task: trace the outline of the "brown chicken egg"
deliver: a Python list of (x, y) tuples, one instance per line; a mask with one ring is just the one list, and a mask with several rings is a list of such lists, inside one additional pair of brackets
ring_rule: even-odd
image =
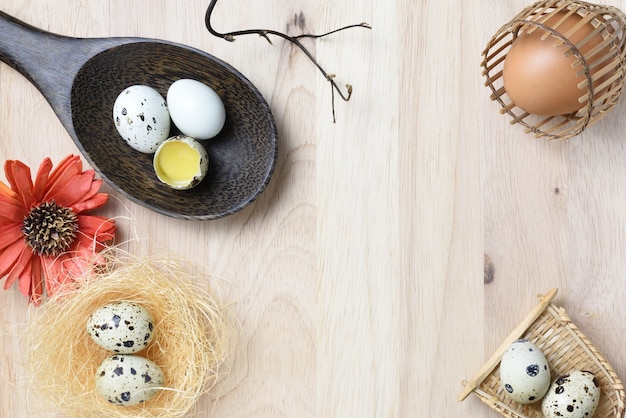
[[(536, 115), (549, 116), (565, 115), (576, 112), (588, 104), (587, 99), (581, 99), (589, 92), (586, 82), (585, 63), (592, 77), (597, 79), (592, 82), (593, 87), (598, 86), (612, 76), (615, 70), (605, 68), (609, 46), (597, 48), (605, 40), (599, 32), (592, 35), (594, 28), (591, 22), (580, 23), (583, 17), (560, 10), (544, 22), (539, 17), (537, 21), (565, 37), (571, 44), (576, 45), (586, 62), (581, 63), (579, 58), (570, 52), (571, 48), (567, 43), (561, 43), (557, 37), (550, 34), (545, 30), (532, 24), (524, 26), (512, 44), (503, 64), (503, 81), (505, 90), (513, 103), (525, 111)], [(602, 92), (595, 91), (596, 97)], [(530, 28), (535, 29), (529, 33)]]

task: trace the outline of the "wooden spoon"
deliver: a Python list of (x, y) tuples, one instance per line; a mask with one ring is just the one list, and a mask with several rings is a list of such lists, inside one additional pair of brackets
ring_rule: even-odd
[[(55, 34), (38, 29), (0, 11), (0, 60), (11, 66), (32, 82), (47, 100), (74, 142), (92, 167), (114, 188), (132, 200), (162, 214), (183, 219), (216, 219), (238, 211), (255, 200), (268, 184), (276, 163), (277, 153), (277, 132), (269, 106), (253, 84), (230, 65), (202, 51), (169, 41), (131, 37), (91, 38), (73, 38)], [(149, 85), (165, 95), (170, 84), (180, 78), (190, 78), (203, 82), (215, 90), (224, 102), (227, 118), (224, 128), (216, 138), (203, 142), (209, 155), (209, 172), (200, 185), (191, 190), (177, 191), (159, 182), (152, 167), (152, 155), (139, 153), (128, 146), (116, 131), (112, 116), (113, 105), (119, 93), (127, 87), (136, 84)], [(174, 127), (170, 136), (179, 134)]]

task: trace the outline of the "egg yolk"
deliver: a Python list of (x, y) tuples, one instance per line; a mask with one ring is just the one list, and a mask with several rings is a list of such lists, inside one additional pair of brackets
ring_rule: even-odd
[(200, 157), (197, 151), (183, 142), (174, 142), (166, 143), (160, 153), (159, 164), (163, 173), (169, 178), (174, 181), (182, 181), (191, 179), (198, 173), (198, 169), (200, 162)]

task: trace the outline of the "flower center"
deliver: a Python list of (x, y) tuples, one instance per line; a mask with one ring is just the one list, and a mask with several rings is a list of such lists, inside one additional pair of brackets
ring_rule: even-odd
[(58, 205), (53, 202), (45, 202), (37, 206), (33, 207), (23, 221), (23, 225), (21, 231), (25, 237), (27, 243), (36, 255), (41, 256), (57, 256), (66, 251), (75, 240), (78, 227), (78, 216), (69, 208), (63, 207)]

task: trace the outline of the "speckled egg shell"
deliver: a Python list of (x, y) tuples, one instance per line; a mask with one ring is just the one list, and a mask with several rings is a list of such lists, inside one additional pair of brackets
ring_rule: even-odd
[(159, 145), (169, 136), (171, 120), (165, 99), (159, 92), (151, 87), (142, 85), (135, 85), (127, 88), (121, 92), (114, 103), (113, 112), (113, 120), (119, 134), (131, 147), (140, 152), (149, 154), (154, 153)]
[(138, 352), (145, 348), (152, 341), (154, 334), (154, 319), (148, 310), (134, 302), (120, 301), (107, 304), (96, 310), (87, 321), (87, 331), (94, 342), (106, 349), (116, 353), (129, 354)]
[(558, 377), (552, 384), (542, 402), (542, 411), (545, 418), (592, 418), (599, 403), (601, 391), (600, 386), (598, 381), (592, 373), (587, 371), (573, 371), (568, 374)]
[(550, 385), (550, 370), (546, 358), (539, 348), (534, 344), (526, 340), (521, 339), (512, 343), (504, 353), (500, 365), (500, 379), (506, 395), (517, 402), (525, 404), (533, 403), (539, 401), (546, 393)]
[(95, 379), (96, 391), (109, 402), (121, 406), (130, 406), (142, 403), (156, 395), (166, 382), (162, 369), (152, 361), (138, 355), (114, 355), (105, 359), (97, 369)]

